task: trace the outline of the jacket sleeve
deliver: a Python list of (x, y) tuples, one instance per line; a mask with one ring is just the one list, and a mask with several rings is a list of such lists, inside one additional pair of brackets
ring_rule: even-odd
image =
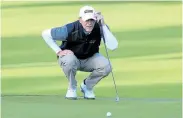
[(51, 35), (54, 41), (55, 40), (66, 41), (66, 40), (68, 36), (68, 30), (66, 25), (65, 25), (61, 27), (56, 27), (51, 29)]

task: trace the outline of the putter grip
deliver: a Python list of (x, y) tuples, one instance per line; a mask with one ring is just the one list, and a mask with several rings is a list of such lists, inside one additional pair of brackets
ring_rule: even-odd
[(100, 33), (103, 39), (104, 43), (106, 43), (105, 40), (105, 39), (102, 26), (101, 21), (100, 19), (99, 23), (100, 29)]

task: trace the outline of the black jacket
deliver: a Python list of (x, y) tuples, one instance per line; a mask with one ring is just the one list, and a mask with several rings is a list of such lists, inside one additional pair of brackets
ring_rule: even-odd
[(77, 58), (81, 59), (85, 59), (92, 56), (94, 54), (98, 52), (99, 52), (99, 48), (101, 40), (100, 28), (98, 23), (95, 23), (95, 25), (91, 33), (87, 35), (86, 33), (85, 35), (84, 29), (78, 19), (77, 21), (70, 23), (66, 25), (68, 32), (68, 39), (67, 37), (66, 41), (63, 41), (61, 46), (60, 47), (62, 50), (67, 49), (72, 50), (75, 55)]

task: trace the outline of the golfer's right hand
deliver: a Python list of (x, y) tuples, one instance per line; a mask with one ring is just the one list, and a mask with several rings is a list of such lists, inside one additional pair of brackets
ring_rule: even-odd
[(59, 57), (64, 56), (68, 54), (72, 54), (74, 53), (70, 50), (62, 50), (57, 53), (57, 54)]

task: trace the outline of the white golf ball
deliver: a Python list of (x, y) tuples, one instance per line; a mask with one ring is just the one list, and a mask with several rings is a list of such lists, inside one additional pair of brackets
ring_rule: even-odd
[(106, 116), (109, 117), (113, 114), (111, 112), (107, 112)]
[(119, 97), (117, 97), (116, 100), (116, 102), (119, 102)]

